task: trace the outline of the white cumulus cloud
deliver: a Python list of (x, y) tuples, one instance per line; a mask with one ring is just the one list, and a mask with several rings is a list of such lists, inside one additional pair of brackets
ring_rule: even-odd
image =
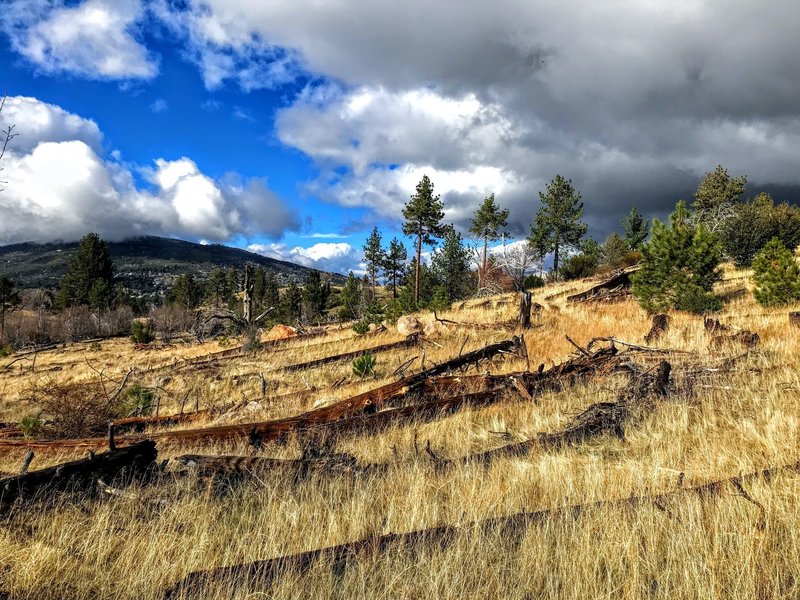
[(145, 11), (140, 0), (88, 0), (77, 5), (37, 0), (16, 0), (4, 8), (4, 31), (8, 35), (15, 50), (43, 71), (50, 73), (66, 72), (93, 79), (150, 79), (158, 73), (157, 62), (146, 48), (137, 39), (137, 27)]
[(292, 247), (282, 243), (260, 244), (253, 244), (248, 246), (248, 250), (273, 258), (291, 262), (320, 270), (345, 274), (352, 270), (355, 274), (363, 274), (363, 252), (347, 243), (343, 242), (336, 243), (316, 243), (309, 247), (296, 246)]
[(2, 163), (5, 189), (0, 195), (0, 243), (77, 239), (89, 231), (95, 231), (110, 239), (147, 234), (173, 235), (217, 241), (225, 241), (237, 236), (263, 235), (277, 239), (287, 230), (300, 229), (299, 217), (269, 188), (266, 179), (243, 178), (233, 173), (218, 179), (208, 177), (188, 156), (172, 160), (157, 157), (151, 167), (141, 169), (149, 178), (152, 186), (137, 185), (131, 167), (121, 162), (118, 151), (105, 158), (101, 147), (102, 135), (95, 123), (34, 98), (10, 97), (0, 116), (0, 129), (14, 122), (21, 135), (13, 140)]

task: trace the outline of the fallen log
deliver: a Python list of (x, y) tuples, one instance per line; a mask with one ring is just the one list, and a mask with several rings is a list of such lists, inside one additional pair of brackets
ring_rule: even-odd
[[(281, 439), (291, 432), (315, 427), (360, 414), (370, 414), (379, 411), (388, 401), (414, 392), (429, 378), (463, 369), (502, 354), (517, 350), (521, 342), (518, 337), (492, 344), (444, 362), (421, 372), (341, 401), (295, 416), (271, 421), (245, 424), (225, 425), (194, 429), (151, 433), (146, 437), (161, 442), (214, 442), (237, 439), (248, 439), (257, 444)], [(42, 449), (53, 448), (90, 448), (103, 447), (106, 438), (85, 438), (83, 439), (45, 441), (0, 440), (0, 448), (17, 447), (26, 447)], [(121, 436), (116, 439), (119, 444), (129, 444), (141, 440), (141, 436)]]
[(624, 437), (624, 428), (628, 421), (641, 410), (652, 408), (653, 398), (666, 395), (668, 389), (671, 366), (667, 361), (661, 361), (655, 374), (633, 372), (628, 386), (622, 390), (615, 402), (601, 402), (593, 404), (576, 416), (568, 426), (560, 431), (552, 433), (541, 433), (533, 439), (506, 445), (490, 450), (450, 460), (438, 461), (437, 466), (442, 468), (459, 464), (478, 463), (488, 467), (495, 458), (527, 456), (535, 448), (557, 448), (582, 442), (586, 439), (609, 433), (620, 437)]
[(397, 547), (412, 548), (419, 545), (434, 546), (444, 550), (454, 542), (460, 533), (478, 535), (496, 532), (517, 545), (521, 541), (527, 528), (534, 525), (561, 518), (578, 519), (587, 513), (602, 509), (637, 509), (643, 506), (653, 506), (666, 513), (668, 504), (684, 496), (703, 498), (719, 498), (726, 488), (756, 506), (760, 513), (756, 527), (760, 529), (765, 525), (764, 507), (743, 488), (746, 483), (761, 480), (771, 483), (777, 475), (786, 472), (800, 472), (800, 460), (795, 462), (685, 487), (679, 477), (679, 488), (657, 494), (637, 495), (523, 512), (475, 521), (460, 525), (450, 524), (403, 533), (392, 533), (377, 535), (343, 544), (262, 560), (191, 572), (164, 592), (164, 599), (198, 597), (212, 585), (256, 584), (260, 586), (268, 586), (283, 575), (306, 572), (315, 564), (322, 561), (329, 563), (336, 572), (341, 572), (361, 558), (375, 557)]
[[(215, 364), (222, 360), (245, 357), (249, 352), (242, 345), (210, 353), (191, 359), (184, 359), (184, 362), (166, 364), (140, 371), (139, 375), (160, 373), (162, 371), (175, 371), (187, 368), (199, 368)], [(328, 334), (327, 330), (322, 329), (286, 338), (282, 338), (260, 342), (257, 348), (256, 352), (267, 350), (291, 341), (300, 340), (306, 340), (324, 336)]]
[(0, 511), (4, 511), (19, 501), (24, 501), (43, 496), (49, 492), (93, 487), (97, 479), (104, 478), (111, 480), (124, 472), (128, 474), (140, 473), (153, 464), (157, 455), (155, 443), (150, 440), (145, 440), (124, 448), (111, 450), (107, 452), (60, 464), (55, 466), (10, 477), (0, 479)]
[(200, 421), (209, 419), (213, 415), (213, 411), (209, 409), (168, 415), (121, 418), (113, 421), (114, 430), (118, 433), (129, 431), (138, 432), (144, 431), (147, 427), (160, 426), (169, 426)]
[(571, 295), (567, 297), (567, 301), (572, 303), (589, 301), (616, 300), (628, 295), (631, 284), (631, 275), (639, 270), (637, 266), (636, 268), (626, 269), (599, 283), (580, 293)]
[(293, 371), (309, 369), (328, 364), (350, 360), (354, 359), (367, 354), (375, 354), (393, 350), (414, 347), (419, 344), (419, 334), (411, 334), (401, 341), (375, 346), (368, 348), (299, 363), (276, 368), (272, 371)]

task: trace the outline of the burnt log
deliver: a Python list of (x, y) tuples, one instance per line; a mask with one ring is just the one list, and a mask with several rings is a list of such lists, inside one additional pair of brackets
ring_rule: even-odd
[(401, 341), (392, 343), (375, 346), (360, 350), (326, 357), (310, 361), (285, 366), (274, 369), (274, 371), (293, 371), (309, 369), (328, 364), (350, 360), (354, 359), (367, 354), (374, 354), (394, 350), (414, 347), (419, 344), (419, 334), (411, 334)]
[(43, 469), (29, 472), (0, 480), (0, 511), (5, 511), (16, 502), (23, 502), (57, 492), (79, 489), (93, 489), (98, 479), (102, 478), (110, 481), (122, 474), (129, 475), (141, 474), (154, 463), (157, 455), (155, 441), (144, 440), (130, 446), (95, 455), (91, 453), (88, 458), (71, 461)]
[(160, 426), (169, 426), (206, 420), (212, 417), (212, 411), (208, 409), (170, 415), (135, 417), (128, 417), (114, 420), (113, 425), (116, 433), (127, 432), (143, 432), (147, 427)]
[(628, 385), (619, 393), (616, 401), (595, 403), (573, 418), (571, 423), (563, 430), (551, 433), (541, 433), (535, 438), (447, 461), (440, 461), (439, 468), (443, 467), (474, 462), (487, 466), (495, 459), (501, 457), (526, 456), (536, 448), (557, 448), (582, 442), (586, 439), (609, 433), (619, 437), (624, 437), (625, 426), (631, 418), (640, 412), (653, 407), (655, 398), (665, 396), (668, 390), (671, 364), (662, 360), (655, 374), (633, 372)]
[(628, 295), (631, 284), (631, 275), (636, 272), (639, 268), (633, 268), (624, 270), (580, 293), (568, 296), (566, 301), (570, 303), (608, 299), (611, 300), (621, 299)]
[[(510, 340), (494, 343), (434, 366), (421, 372), (341, 401), (299, 415), (271, 421), (243, 424), (226, 425), (175, 431), (154, 432), (146, 436), (161, 443), (174, 442), (216, 442), (225, 440), (248, 439), (262, 443), (282, 439), (291, 432), (315, 427), (362, 414), (376, 413), (390, 401), (399, 399), (415, 392), (430, 378), (464, 369), (503, 354), (518, 350), (521, 340), (515, 336)], [(30, 442), (22, 440), (0, 440), (0, 448), (16, 447), (45, 448), (93, 448), (105, 446), (106, 438), (85, 438), (42, 442)], [(143, 438), (137, 436), (119, 436), (116, 440), (119, 445), (131, 444)]]

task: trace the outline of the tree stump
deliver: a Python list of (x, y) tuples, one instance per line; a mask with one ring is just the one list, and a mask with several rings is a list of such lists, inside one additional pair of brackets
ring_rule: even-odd
[(665, 314), (657, 314), (652, 317), (652, 325), (650, 330), (644, 338), (645, 342), (649, 344), (659, 339), (669, 328), (669, 316)]
[(532, 296), (531, 292), (527, 291), (522, 291), (520, 297), (520, 301), (518, 323), (522, 329), (529, 329), (531, 322)]

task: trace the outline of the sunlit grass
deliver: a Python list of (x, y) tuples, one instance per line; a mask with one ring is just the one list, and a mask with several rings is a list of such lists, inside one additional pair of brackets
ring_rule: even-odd
[[(303, 573), (287, 573), (269, 586), (224, 583), (202, 595), (209, 598), (659, 598), (794, 598), (800, 596), (800, 504), (796, 472), (748, 484), (748, 493), (765, 507), (766, 527), (759, 530), (759, 508), (727, 488), (714, 498), (683, 497), (666, 507), (602, 508), (577, 517), (559, 516), (529, 527), (519, 541), (468, 525), (491, 516), (673, 490), (682, 472), (685, 486), (798, 460), (800, 433), (800, 351), (784, 310), (764, 310), (748, 296), (726, 305), (721, 321), (759, 332), (762, 344), (738, 363), (734, 372), (697, 378), (689, 390), (665, 399), (629, 427), (624, 440), (608, 437), (558, 451), (535, 450), (529, 457), (498, 459), (488, 468), (470, 464), (438, 472), (423, 449), (428, 441), (437, 456), (457, 457), (563, 427), (572, 416), (593, 402), (613, 399), (625, 380), (622, 376), (599, 378), (558, 393), (544, 393), (532, 406), (509, 391), (505, 402), (480, 410), (467, 410), (433, 422), (391, 429), (376, 436), (341, 439), (336, 450), (351, 453), (362, 463), (391, 463), (389, 471), (380, 476), (294, 479), (270, 472), (221, 490), (191, 476), (137, 490), (141, 498), (72, 499), (51, 509), (22, 509), (0, 526), (0, 590), (21, 598), (156, 598), (189, 572), (318, 548), (370, 536), (447, 524), (465, 525), (451, 547), (394, 548), (384, 554), (366, 554), (340, 574), (319, 563)], [(354, 379), (349, 361), (299, 373), (270, 373), (281, 366), (403, 339), (394, 330), (360, 337), (348, 329), (221, 363), (217, 370), (145, 376), (143, 382), (163, 389), (162, 411), (171, 412), (187, 389), (202, 408), (257, 400), (261, 407), (251, 413), (240, 409), (217, 418), (217, 422), (286, 416), (308, 409), (318, 397), (342, 398), (392, 380), (391, 373), (401, 362), (422, 354), (429, 365), (510, 336), (514, 330), (453, 327), (415, 348), (379, 354), (375, 379)], [(633, 301), (607, 305), (566, 305), (566, 293), (584, 289), (585, 283), (573, 282), (538, 290), (533, 299), (546, 307), (525, 337), (532, 365), (563, 362), (574, 349), (564, 334), (581, 344), (604, 335), (640, 344), (651, 322)], [(54, 374), (72, 381), (92, 381), (97, 369), (116, 379), (130, 367), (169, 363), (173, 356), (198, 356), (220, 349), (215, 342), (142, 354), (125, 340), (103, 342), (103, 350), (89, 355), (77, 347), (38, 356), (35, 373), (22, 368), (0, 375), (4, 415), (19, 415), (28, 410), (20, 391), (47, 374), (47, 365), (65, 365)], [(659, 346), (696, 353), (670, 356), (680, 383), (682, 365), (711, 365), (743, 351), (735, 347), (714, 354), (700, 317), (676, 313)], [(506, 305), (477, 308), (478, 299), (438, 316), (463, 323), (494, 323), (514, 318), (517, 298), (510, 294)], [(187, 452), (253, 454), (253, 449), (244, 443), (208, 448), (164, 448), (162, 459)], [(521, 358), (508, 357), (480, 367), (480, 371), (509, 372), (525, 368)], [(284, 446), (267, 445), (259, 454), (287, 458), (300, 456), (295, 440)], [(20, 465), (22, 449), (0, 456), (0, 470), (13, 471)], [(33, 468), (77, 456), (64, 451), (36, 456)], [(725, 290), (746, 284), (741, 272), (726, 269)], [(261, 399), (258, 372), (277, 384)], [(344, 377), (344, 384), (332, 390), (330, 384)]]

